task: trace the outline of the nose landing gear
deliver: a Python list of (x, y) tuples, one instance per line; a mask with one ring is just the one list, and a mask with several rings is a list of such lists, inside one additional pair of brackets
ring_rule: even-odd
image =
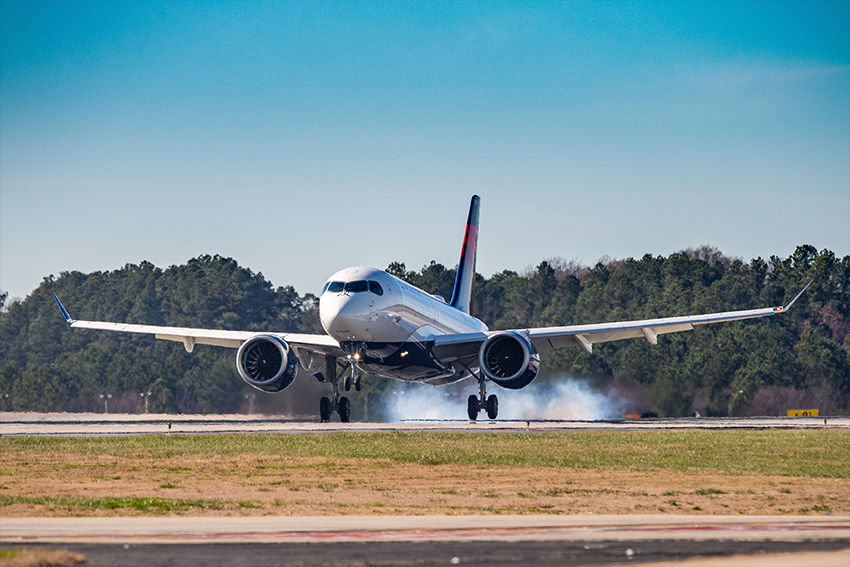
[(494, 420), (498, 417), (498, 399), (496, 395), (492, 394), (488, 397), (486, 393), (486, 379), (480, 372), (478, 376), (479, 388), (479, 395), (469, 395), (467, 408), (469, 420), (476, 421), (481, 410), (485, 410), (489, 419)]
[(344, 389), (349, 392), (352, 386), (352, 384), (356, 391), (361, 391), (362, 385), (361, 375), (357, 374), (355, 365), (352, 362), (351, 367), (351, 374), (344, 379)]

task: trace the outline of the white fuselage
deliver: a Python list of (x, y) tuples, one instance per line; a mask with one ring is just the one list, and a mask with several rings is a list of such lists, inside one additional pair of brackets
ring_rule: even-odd
[(357, 266), (338, 271), (329, 278), (320, 297), (320, 315), (321, 323), (326, 332), (339, 342), (388, 343), (424, 342), (438, 335), (487, 331), (487, 327), (482, 321), (447, 304), (443, 299), (429, 294), (379, 269)]

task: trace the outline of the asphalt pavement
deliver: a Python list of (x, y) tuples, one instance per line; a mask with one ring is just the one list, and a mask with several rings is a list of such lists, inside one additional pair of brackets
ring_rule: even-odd
[(257, 432), (278, 433), (314, 433), (344, 431), (368, 432), (391, 431), (459, 431), (488, 432), (610, 430), (691, 429), (850, 429), (850, 417), (828, 417), (672, 418), (626, 419), (601, 421), (557, 420), (482, 420), (474, 422), (466, 420), (413, 420), (390, 423), (368, 422), (355, 422), (349, 423), (288, 420), (279, 416), (257, 415), (89, 414), (55, 413), (40, 414), (4, 412), (0, 414), (0, 436), (21, 435), (133, 435), (156, 434), (251, 433)]

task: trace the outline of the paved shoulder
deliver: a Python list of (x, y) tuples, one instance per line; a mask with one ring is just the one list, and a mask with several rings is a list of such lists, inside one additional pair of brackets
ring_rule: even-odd
[(733, 541), (850, 541), (850, 516), (750, 516), (630, 515), (558, 516), (542, 515), (512, 516), (363, 516), (251, 517), (13, 518), (3, 519), (0, 542), (95, 542), (106, 543), (127, 541), (155, 543), (224, 542), (408, 541), (553, 541), (633, 541), (651, 539), (700, 541), (718, 539)]

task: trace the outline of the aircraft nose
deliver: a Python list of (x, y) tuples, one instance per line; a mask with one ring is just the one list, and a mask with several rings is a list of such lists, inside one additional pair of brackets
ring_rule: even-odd
[(320, 299), (320, 320), (323, 328), (330, 336), (348, 335), (353, 332), (355, 324), (355, 311), (351, 296), (343, 294), (325, 294)]
[(327, 333), (331, 334), (331, 326), (341, 308), (342, 304), (338, 297), (332, 296), (325, 294), (320, 297), (319, 306), (320, 321), (322, 326)]

